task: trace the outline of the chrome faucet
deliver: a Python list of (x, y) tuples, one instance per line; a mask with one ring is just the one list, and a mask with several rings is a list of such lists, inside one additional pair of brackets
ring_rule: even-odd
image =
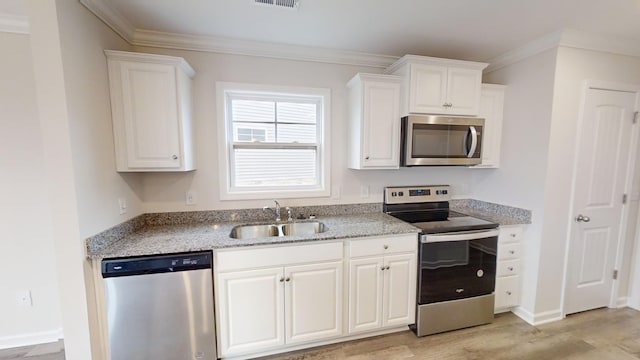
[(276, 216), (276, 220), (274, 221), (278, 222), (282, 220), (281, 218), (280, 205), (278, 201), (274, 199), (273, 201), (275, 202), (275, 210), (270, 208), (271, 207), (265, 206), (264, 205), (263, 210), (267, 210), (272, 211)]

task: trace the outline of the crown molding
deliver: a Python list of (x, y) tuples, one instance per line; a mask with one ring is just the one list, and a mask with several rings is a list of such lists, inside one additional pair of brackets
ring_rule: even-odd
[(305, 61), (374, 67), (383, 69), (395, 62), (399, 57), (384, 55), (370, 54), (352, 51), (292, 45), (277, 44), (219, 37), (172, 33), (137, 29), (118, 11), (108, 2), (100, 0), (79, 0), (84, 6), (118, 34), (131, 45), (197, 51), (253, 56)]
[(493, 59), (488, 61), (490, 64), (485, 70), (485, 74), (490, 73), (523, 60), (527, 58), (557, 47), (559, 45), (562, 35), (562, 31), (557, 31), (534, 40), (520, 47), (505, 53)]
[(371, 54), (351, 51), (304, 46), (279, 44), (254, 41), (233, 39), (218, 37), (170, 33), (142, 30), (136, 30), (132, 41), (133, 45), (209, 52), (242, 55), (304, 61), (385, 68), (394, 62), (399, 58), (394, 56)]
[(136, 30), (134, 27), (121, 13), (111, 6), (109, 2), (101, 0), (79, 0), (81, 4), (85, 6), (90, 11), (126, 41), (131, 43)]
[(491, 65), (484, 72), (489, 73), (518, 62), (527, 58), (558, 47), (567, 47), (579, 49), (596, 51), (636, 57), (640, 57), (640, 43), (629, 39), (622, 38), (589, 33), (572, 29), (565, 29), (554, 32), (532, 41), (525, 45), (515, 49), (488, 61)]
[(0, 13), (0, 32), (14, 33), (21, 34), (29, 34), (29, 21), (27, 16), (21, 16), (10, 14), (4, 13)]

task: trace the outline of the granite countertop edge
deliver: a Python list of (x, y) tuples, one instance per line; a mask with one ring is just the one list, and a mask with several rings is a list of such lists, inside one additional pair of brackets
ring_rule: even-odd
[[(88, 250), (87, 257), (93, 260), (107, 258), (114, 258), (205, 251), (228, 248), (238, 248), (268, 245), (283, 245), (322, 241), (326, 241), (365, 237), (419, 233), (420, 229), (383, 213), (369, 213), (357, 215), (331, 216), (320, 216), (315, 220), (324, 223), (327, 229), (325, 232), (310, 235), (238, 239), (234, 239), (229, 236), (232, 228), (237, 225), (270, 224), (275, 222), (257, 221), (237, 221), (217, 223), (213, 222), (193, 224), (159, 225), (146, 225), (103, 248), (95, 251)], [(298, 222), (307, 222), (311, 220), (298, 220)]]

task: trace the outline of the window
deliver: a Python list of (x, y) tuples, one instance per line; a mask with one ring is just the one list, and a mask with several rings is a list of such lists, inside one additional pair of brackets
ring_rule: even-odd
[(220, 164), (226, 166), (221, 177), (221, 199), (256, 199), (280, 197), (298, 197), (329, 196), (328, 176), (329, 170), (328, 138), (329, 90), (323, 89), (293, 88), (243, 84), (218, 83), (219, 133)]

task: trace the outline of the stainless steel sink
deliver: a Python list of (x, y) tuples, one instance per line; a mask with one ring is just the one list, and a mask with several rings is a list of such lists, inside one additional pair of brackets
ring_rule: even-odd
[(290, 236), (303, 235), (309, 235), (326, 231), (324, 223), (317, 222), (308, 222), (290, 223), (282, 225), (282, 231), (285, 236), (290, 235)]
[(313, 222), (301, 222), (281, 224), (275, 224), (243, 225), (236, 226), (231, 230), (230, 237), (236, 239), (242, 239), (268, 237), (285, 236), (295, 236), (308, 235), (325, 232), (327, 227), (321, 222), (315, 221)]
[(232, 229), (230, 235), (231, 238), (240, 239), (253, 238), (270, 237), (279, 235), (279, 230), (278, 225), (245, 225), (243, 226), (237, 226)]

